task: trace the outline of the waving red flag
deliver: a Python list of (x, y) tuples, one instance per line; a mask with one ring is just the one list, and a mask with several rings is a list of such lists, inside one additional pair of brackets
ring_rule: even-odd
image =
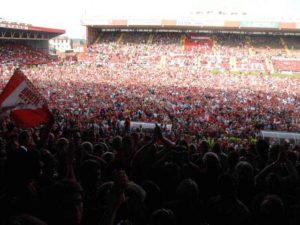
[(48, 111), (47, 103), (44, 97), (42, 97), (38, 91), (23, 73), (21, 70), (17, 69), (5, 87), (0, 97), (0, 109), (3, 111), (10, 110), (10, 116), (16, 123), (19, 127), (24, 128), (30, 128), (47, 122), (51, 115), (49, 109)]

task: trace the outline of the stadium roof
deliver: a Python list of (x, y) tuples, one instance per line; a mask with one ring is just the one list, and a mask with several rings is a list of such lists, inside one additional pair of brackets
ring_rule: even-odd
[(207, 20), (175, 20), (171, 19), (153, 20), (136, 20), (117, 19), (113, 20), (95, 20), (83, 21), (83, 25), (94, 28), (105, 29), (151, 29), (156, 30), (160, 29), (169, 30), (193, 30), (220, 31), (253, 32), (263, 32), (286, 33), (300, 33), (300, 23), (284, 22), (275, 22), (253, 21), (229, 21)]
[(26, 40), (30, 39), (35, 40), (47, 40), (53, 38), (57, 36), (65, 33), (65, 30), (59, 29), (50, 28), (34, 26), (28, 24), (11, 22), (3, 21), (4, 20), (0, 21), (0, 39), (21, 39)]
[[(228, 3), (219, 1), (221, 5), (209, 4), (209, 1), (204, 4), (194, 0), (186, 0), (192, 4), (187, 4), (177, 1), (178, 5), (177, 10), (174, 11), (170, 4), (162, 4), (168, 6), (164, 10), (157, 6), (157, 10), (153, 10), (153, 4), (149, 4), (149, 8), (137, 3), (137, 9), (133, 9), (129, 10), (125, 2), (120, 3), (116, 0), (111, 1), (117, 1), (120, 7), (117, 11), (115, 4), (111, 3), (109, 7), (94, 7), (86, 9), (85, 13), (82, 19), (82, 25), (86, 26), (99, 28), (126, 29), (173, 29), (184, 30), (188, 29), (195, 30), (204, 30), (202, 29), (217, 30), (244, 31), (258, 31), (287, 32), (296, 33), (300, 32), (300, 17), (292, 14), (282, 13), (272, 13), (272, 4), (268, 5), (268, 11), (262, 10), (253, 5), (255, 12), (262, 12), (260, 13), (255, 13), (250, 10), (246, 10), (248, 7), (239, 8), (236, 0), (231, 0), (235, 3), (236, 7), (222, 7)], [(253, 1), (258, 2), (259, 0)]]
[(39, 27), (33, 26), (29, 26), (29, 30), (34, 31), (49, 33), (54, 34), (60, 35), (65, 33), (65, 30), (52, 28)]

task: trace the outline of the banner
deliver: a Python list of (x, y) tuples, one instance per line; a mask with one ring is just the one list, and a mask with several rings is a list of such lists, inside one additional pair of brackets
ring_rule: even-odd
[(300, 140), (300, 134), (298, 133), (286, 132), (282, 132), (272, 131), (262, 130), (261, 132), (261, 136), (264, 138), (272, 138), (283, 139), (296, 140)]
[(240, 22), (238, 21), (225, 21), (224, 23), (224, 27), (235, 28), (239, 28), (240, 26)]
[(170, 20), (164, 19), (162, 20), (161, 21), (161, 25), (164, 26), (176, 26), (177, 24), (176, 25), (176, 20)]
[(10, 116), (16, 123), (19, 127), (24, 128), (29, 128), (45, 123), (49, 120), (51, 114), (48, 109), (46, 100), (39, 94), (37, 90), (33, 85), (22, 72), (21, 70), (17, 69), (5, 87), (0, 97), (0, 110), (5, 111), (10, 110)]
[(295, 23), (290, 23), (280, 22), (279, 24), (279, 28), (284, 29), (296, 29), (297, 24)]
[(127, 24), (127, 20), (120, 19), (118, 20), (112, 20), (111, 24), (109, 25), (120, 26), (126, 26)]
[[(149, 131), (153, 131), (155, 127), (155, 123), (144, 122), (130, 121), (130, 129), (133, 130), (137, 129), (138, 128), (142, 128), (145, 132), (145, 130)], [(170, 132), (172, 130), (172, 126), (171, 124), (167, 124), (161, 129), (165, 129)], [(122, 127), (124, 127), (125, 121), (121, 121), (121, 123), (120, 123)], [(157, 125), (160, 127), (161, 127), (161, 124), (158, 123)]]
[(137, 25), (140, 26), (145, 25), (143, 26), (147, 25), (152, 26), (156, 26), (160, 25), (161, 21), (158, 19), (129, 19), (128, 21), (128, 25), (133, 26)]
[(211, 40), (211, 38), (206, 36), (196, 36), (192, 35), (191, 38), (193, 40)]
[(255, 22), (248, 21), (244, 21), (240, 22), (240, 24), (241, 27), (250, 28), (279, 28), (278, 23), (274, 22)]
[(224, 21), (215, 20), (201, 19), (187, 18), (189, 19), (181, 19), (176, 21), (176, 24), (179, 26), (188, 26), (205, 27), (223, 27), (224, 25)]

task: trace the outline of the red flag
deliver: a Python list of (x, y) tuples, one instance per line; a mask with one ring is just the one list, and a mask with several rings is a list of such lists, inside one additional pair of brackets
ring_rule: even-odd
[(10, 110), (10, 116), (16, 123), (19, 127), (24, 128), (30, 128), (39, 125), (48, 121), (51, 115), (48, 109), (46, 100), (42, 97), (38, 91), (22, 72), (21, 70), (17, 69), (5, 87), (0, 97), (0, 109), (5, 110)]

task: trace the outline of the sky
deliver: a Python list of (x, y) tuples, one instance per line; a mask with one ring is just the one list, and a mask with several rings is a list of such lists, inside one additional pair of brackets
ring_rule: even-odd
[(81, 20), (89, 14), (115, 17), (118, 16), (140, 16), (147, 15), (147, 17), (157, 17), (162, 16), (187, 14), (193, 11), (209, 10), (218, 11), (243, 11), (257, 18), (299, 18), (300, 22), (300, 0), (82, 0), (7, 0), (0, 3), (0, 18), (10, 21), (15, 21), (29, 23), (36, 26), (40, 26), (56, 28), (60, 28), (66, 30), (66, 35), (72, 38), (85, 38), (85, 27), (81, 25)]

